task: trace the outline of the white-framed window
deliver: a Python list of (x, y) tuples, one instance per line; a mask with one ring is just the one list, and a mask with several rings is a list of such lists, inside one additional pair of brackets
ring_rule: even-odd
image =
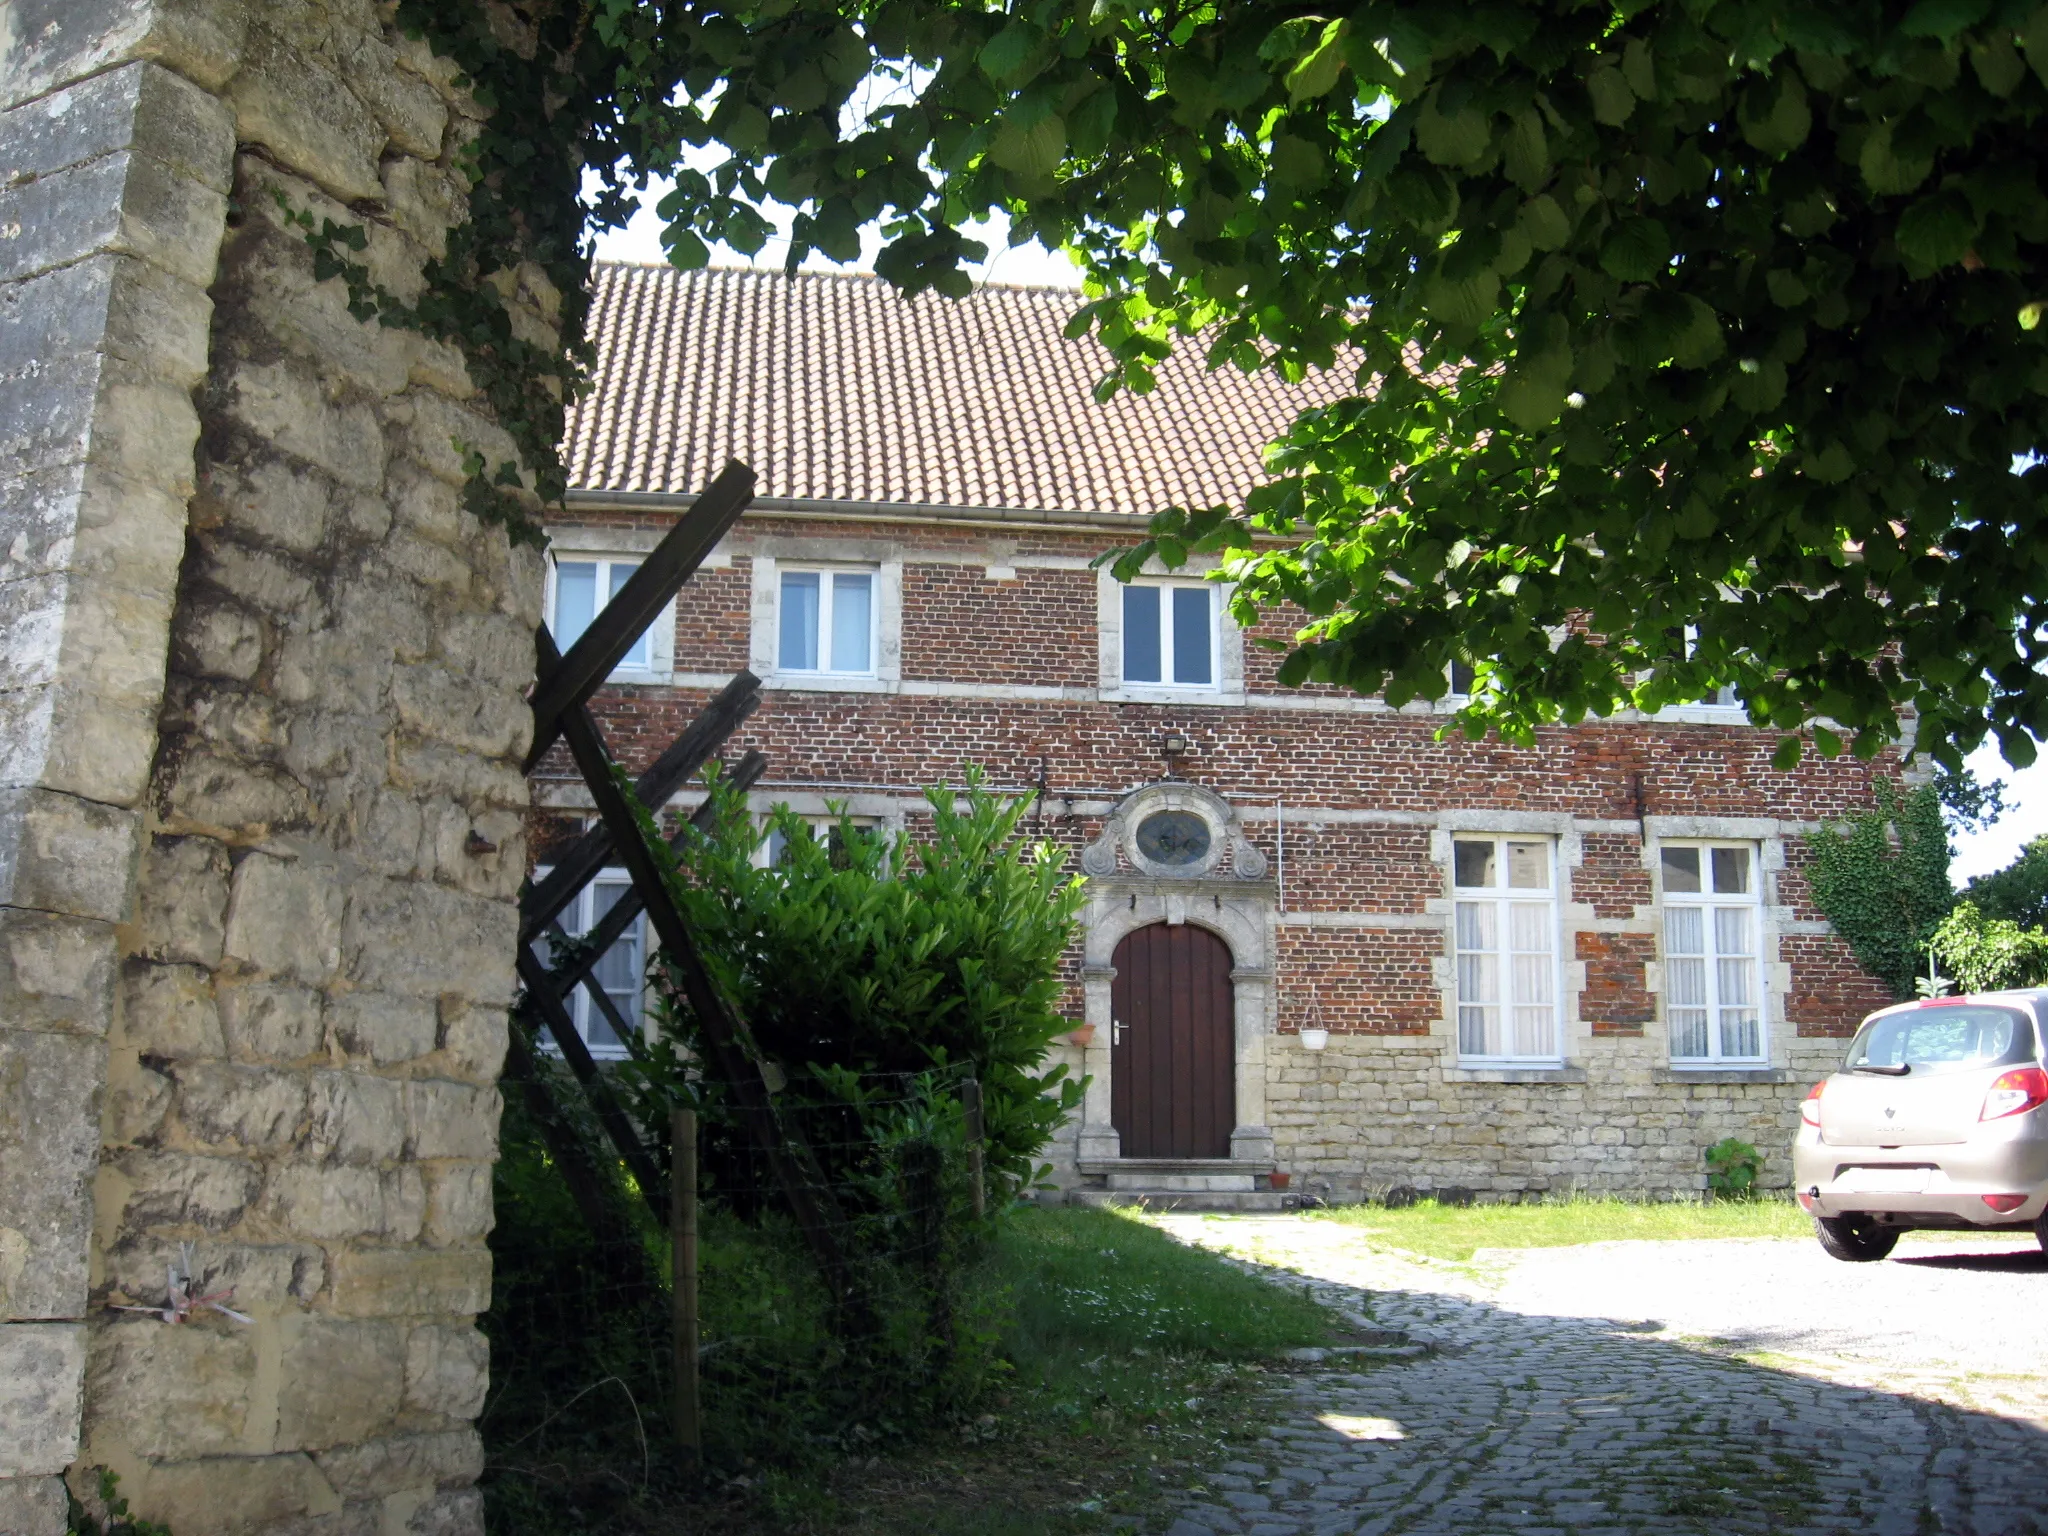
[[(549, 555), (545, 596), (547, 621), (558, 648), (566, 654), (641, 565), (640, 557), (608, 554), (581, 554), (561, 552)], [(673, 609), (669, 608), (641, 633), (615, 667), (612, 676), (625, 680), (648, 679), (667, 672), (672, 664)]]
[(1448, 669), (1449, 695), (1454, 698), (1469, 698), (1473, 692), (1476, 681), (1476, 671), (1471, 663), (1453, 660)]
[[(881, 821), (874, 817), (842, 817), (831, 814), (801, 815), (799, 820), (813, 838), (826, 843), (835, 863), (840, 862), (847, 825), (851, 826), (855, 836), (879, 836)], [(760, 847), (759, 862), (770, 868), (780, 867), (787, 855), (788, 840), (781, 827), (771, 825)]]
[(872, 568), (816, 567), (777, 565), (776, 670), (782, 673), (809, 673), (840, 677), (876, 677), (879, 633), (878, 572)]
[(1122, 653), (1121, 680), (1127, 685), (1215, 690), (1220, 686), (1217, 632), (1217, 588), (1207, 581), (1141, 579), (1123, 587), (1121, 625)]
[(1762, 1008), (1760, 950), (1761, 910), (1758, 849), (1753, 843), (1665, 842), (1659, 844), (1659, 880), (1663, 911), (1663, 993), (1673, 1065), (1761, 1064), (1767, 1060)]
[[(646, 955), (646, 917), (639, 913), (597, 963), (591, 976), (630, 1027), (641, 1028)], [(584, 887), (557, 920), (571, 939), (587, 933), (631, 887), (630, 878), (623, 869), (606, 869)], [(588, 984), (580, 984), (564, 1002), (593, 1058), (620, 1059), (628, 1055), (627, 1048), (590, 994)], [(535, 871), (542, 878), (550, 871), (544, 866)]]
[(1459, 1055), (1463, 1062), (1556, 1065), (1561, 1062), (1555, 844), (1549, 838), (1460, 834), (1453, 839), (1454, 934)]

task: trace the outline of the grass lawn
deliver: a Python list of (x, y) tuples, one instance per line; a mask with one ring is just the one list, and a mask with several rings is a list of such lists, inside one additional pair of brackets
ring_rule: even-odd
[(1406, 1208), (1348, 1207), (1322, 1213), (1313, 1219), (1335, 1222), (1368, 1233), (1377, 1244), (1455, 1262), (1469, 1261), (1477, 1249), (1569, 1246), (1613, 1240), (1664, 1240), (1710, 1238), (1811, 1238), (1812, 1221), (1790, 1198), (1724, 1202), (1639, 1202), (1608, 1198), (1575, 1198), (1538, 1204), (1450, 1206), (1427, 1200)]
[(911, 1454), (838, 1469), (820, 1483), (768, 1491), (770, 1521), (759, 1529), (841, 1536), (1050, 1536), (1102, 1529), (1107, 1515), (1146, 1510), (1162, 1488), (1188, 1476), (1258, 1424), (1266, 1362), (1285, 1349), (1328, 1341), (1339, 1321), (1300, 1294), (1250, 1277), (1211, 1254), (1185, 1246), (1139, 1219), (1105, 1210), (1021, 1209), (1005, 1224), (993, 1260), (993, 1277), (1008, 1290), (1013, 1310), (1002, 1341), (1014, 1374), (970, 1431)]

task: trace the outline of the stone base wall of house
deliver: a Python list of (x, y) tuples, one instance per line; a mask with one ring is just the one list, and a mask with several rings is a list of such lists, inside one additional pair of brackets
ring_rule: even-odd
[(1840, 1063), (1841, 1041), (1799, 1040), (1788, 1068), (1745, 1081), (1671, 1071), (1647, 1040), (1602, 1041), (1579, 1069), (1559, 1080), (1503, 1081), (1447, 1070), (1438, 1041), (1333, 1035), (1323, 1052), (1310, 1052), (1288, 1037), (1268, 1054), (1268, 1114), (1278, 1164), (1299, 1192), (1338, 1203), (1385, 1198), (1391, 1191), (1468, 1192), (1480, 1200), (1512, 1200), (1577, 1192), (1654, 1198), (1697, 1197), (1708, 1188), (1704, 1151), (1728, 1136), (1750, 1143), (1762, 1154), (1764, 1188), (1783, 1190), (1791, 1186), (1790, 1150), (1806, 1090)]
[[(451, 66), (398, 34), (373, 0), (18, 0), (1, 15), (0, 443), (0, 1238), (0, 1533), (47, 1536), (65, 1529), (63, 1473), (87, 1500), (106, 1467), (135, 1512), (189, 1536), (268, 1530), (480, 1532), (478, 1410), (485, 1385), (491, 1173), (524, 848), (521, 820), (540, 562), (461, 511), (458, 439), (510, 458), (451, 349), (352, 318), (285, 210), (365, 228), (375, 280), (409, 299), (467, 202), (457, 158), (476, 120)], [(231, 1297), (246, 1324), (209, 1310), (176, 1327), (151, 1312), (188, 1262), (194, 1290)], [(531, 279), (514, 300), (530, 335), (545, 335), (555, 297)]]

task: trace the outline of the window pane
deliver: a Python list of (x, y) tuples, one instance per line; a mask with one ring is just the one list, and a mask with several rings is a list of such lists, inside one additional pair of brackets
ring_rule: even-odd
[(1715, 909), (1715, 946), (1717, 954), (1746, 956), (1754, 953), (1752, 938), (1752, 910), (1746, 907), (1730, 906)]
[(1674, 907), (1666, 910), (1666, 957), (1704, 954), (1704, 932), (1703, 909), (1696, 907)]
[(1670, 1013), (1671, 1027), (1671, 1053), (1674, 1059), (1694, 1059), (1708, 1057), (1709, 1051), (1707, 1013), (1705, 1009), (1683, 1009), (1673, 1008)]
[(1712, 860), (1713, 890), (1721, 894), (1747, 894), (1750, 890), (1750, 850), (1743, 848), (1715, 848), (1711, 850)]
[(781, 580), (780, 632), (779, 666), (782, 670), (818, 670), (818, 643), (820, 580), (816, 572), (785, 572)]
[(867, 574), (842, 572), (833, 574), (831, 671), (863, 673), (872, 670), (871, 650), (873, 577)]
[(1515, 953), (1541, 955), (1547, 959), (1551, 953), (1551, 910), (1548, 903), (1517, 902), (1509, 905), (1510, 947)]
[(1700, 850), (1695, 847), (1664, 846), (1661, 851), (1662, 871), (1665, 891), (1675, 893), (1696, 893), (1701, 891), (1701, 871)]
[(1461, 902), (1456, 904), (1456, 944), (1460, 951), (1492, 951), (1497, 947), (1496, 928), (1497, 907), (1492, 902)]
[(1174, 679), (1176, 683), (1207, 685), (1212, 683), (1210, 623), (1211, 593), (1207, 588), (1171, 588), (1173, 612)]
[(1667, 1002), (1675, 1009), (1692, 1008), (1703, 1008), (1706, 1002), (1706, 961), (1699, 956), (1681, 956), (1667, 960), (1664, 979)]
[(565, 653), (589, 626), (596, 613), (597, 567), (596, 562), (568, 561), (556, 565), (554, 635), (557, 647)]
[(1124, 590), (1123, 615), (1123, 677), (1126, 682), (1162, 682), (1160, 588), (1128, 585)]
[(1495, 846), (1492, 841), (1470, 841), (1460, 840), (1454, 843), (1454, 878), (1456, 886), (1470, 888), (1491, 888), (1496, 884), (1493, 871)]
[(1471, 695), (1476, 678), (1474, 667), (1468, 663), (1454, 661), (1449, 668), (1450, 692), (1456, 695)]
[(1546, 1007), (1517, 1007), (1514, 1011), (1515, 1035), (1510, 1054), (1526, 1057), (1554, 1056), (1556, 1052), (1554, 1033), (1555, 1016), (1552, 1008)]
[[(619, 662), (619, 666), (646, 669), (651, 666), (650, 631), (643, 631)], [(606, 603), (615, 598), (639, 567), (639, 562), (614, 561), (609, 564), (609, 587)]]
[(1493, 1056), (1502, 1054), (1498, 1025), (1498, 1010), (1490, 1007), (1461, 1006), (1459, 1010), (1459, 1046), (1461, 1053), (1471, 1056)]
[(1549, 885), (1547, 857), (1548, 845), (1541, 843), (1509, 843), (1508, 851), (1509, 885), (1517, 889), (1547, 889)]

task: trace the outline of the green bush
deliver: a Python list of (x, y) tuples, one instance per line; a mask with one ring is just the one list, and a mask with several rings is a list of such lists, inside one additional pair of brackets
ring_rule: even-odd
[(2048, 933), (2038, 928), (2024, 928), (2012, 920), (1987, 915), (1973, 901), (1961, 901), (1935, 929), (1931, 942), (1935, 953), (1964, 991), (1976, 992), (2037, 985), (2048, 980)]
[(1731, 1136), (1709, 1147), (1704, 1154), (1708, 1167), (1708, 1184), (1713, 1197), (1722, 1200), (1741, 1200), (1755, 1198), (1761, 1170), (1761, 1158), (1756, 1146)]
[[(664, 859), (670, 885), (717, 981), (745, 1019), (764, 1057), (786, 1073), (785, 1103), (869, 1118), (880, 1099), (871, 1085), (898, 1075), (907, 1085), (933, 1072), (976, 1076), (982, 1089), (986, 1167), (993, 1199), (1007, 1198), (1031, 1182), (1044, 1144), (1079, 1103), (1081, 1085), (1045, 1061), (1052, 1039), (1073, 1025), (1059, 1013), (1061, 963), (1083, 896), (1081, 880), (1065, 873), (1066, 854), (1052, 844), (1028, 844), (1018, 830), (1030, 800), (1000, 800), (969, 770), (967, 790), (929, 789), (930, 835), (884, 839), (844, 821), (822, 840), (786, 809), (757, 829), (738, 795), (719, 796), (714, 834), (689, 840), (679, 857)], [(650, 979), (659, 995), (662, 1034), (631, 1070), (648, 1122), (666, 1126), (666, 1103), (694, 1100), (714, 1122), (710, 1134), (730, 1145), (718, 1084), (699, 1077), (696, 1023), (659, 958)], [(771, 830), (783, 834), (785, 854), (771, 869), (758, 854)]]

